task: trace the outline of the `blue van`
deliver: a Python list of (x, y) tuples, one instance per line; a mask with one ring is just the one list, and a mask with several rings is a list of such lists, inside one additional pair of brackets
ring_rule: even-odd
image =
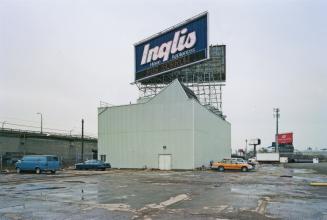
[(16, 169), (17, 173), (21, 173), (23, 171), (34, 171), (38, 174), (45, 171), (50, 171), (54, 174), (56, 171), (60, 169), (60, 165), (59, 161), (58, 156), (52, 155), (26, 155), (20, 160), (16, 163)]

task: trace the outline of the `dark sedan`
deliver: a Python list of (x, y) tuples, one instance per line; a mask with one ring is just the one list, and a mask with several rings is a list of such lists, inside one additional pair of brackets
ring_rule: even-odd
[(99, 160), (88, 160), (82, 163), (79, 163), (75, 164), (75, 169), (80, 170), (105, 170), (107, 168), (111, 168), (111, 167), (110, 163), (104, 163), (103, 161)]

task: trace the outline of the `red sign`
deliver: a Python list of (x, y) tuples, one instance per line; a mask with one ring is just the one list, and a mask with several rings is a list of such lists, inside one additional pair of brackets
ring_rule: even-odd
[(293, 142), (293, 133), (281, 133), (283, 134), (278, 134), (278, 144), (292, 144)]

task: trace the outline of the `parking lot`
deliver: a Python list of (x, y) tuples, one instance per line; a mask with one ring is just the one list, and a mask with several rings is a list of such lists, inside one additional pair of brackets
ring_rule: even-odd
[(327, 175), (317, 173), (310, 169), (285, 168), (279, 165), (261, 165), (253, 172), (217, 172), (209, 170), (205, 171), (189, 171), (179, 172), (175, 171), (125, 170), (93, 171), (82, 171), (68, 170), (59, 172), (55, 175), (17, 174), (0, 174), (0, 219), (327, 219), (327, 188), (310, 186), (309, 183), (314, 181), (327, 182)]

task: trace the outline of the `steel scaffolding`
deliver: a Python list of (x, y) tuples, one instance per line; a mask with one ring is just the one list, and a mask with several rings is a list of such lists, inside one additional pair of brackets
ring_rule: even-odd
[(186, 86), (193, 91), (201, 104), (216, 114), (224, 118), (225, 118), (222, 112), (222, 87), (224, 86), (226, 66), (225, 63), (225, 45), (217, 45), (209, 47), (210, 58), (202, 62), (185, 67), (157, 76), (146, 79), (136, 83), (139, 90), (139, 98), (150, 98), (154, 96), (175, 79), (177, 78)]

